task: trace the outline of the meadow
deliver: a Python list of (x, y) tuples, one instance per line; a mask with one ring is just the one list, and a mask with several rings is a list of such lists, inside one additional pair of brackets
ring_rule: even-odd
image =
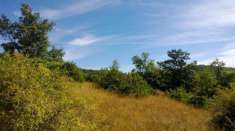
[(207, 110), (199, 109), (189, 106), (185, 104), (172, 99), (162, 94), (140, 98), (119, 95), (115, 93), (109, 92), (100, 88), (97, 84), (86, 82), (84, 83), (70, 82), (66, 84), (71, 87), (66, 89), (75, 101), (83, 101), (93, 109), (92, 118), (97, 121), (97, 125), (99, 130), (122, 131), (157, 131), (206, 131), (211, 130), (209, 127), (209, 122), (212, 115)]

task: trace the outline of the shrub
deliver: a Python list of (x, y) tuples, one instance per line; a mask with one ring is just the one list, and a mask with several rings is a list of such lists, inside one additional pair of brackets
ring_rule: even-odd
[(183, 87), (178, 87), (180, 88), (170, 90), (169, 93), (170, 97), (174, 98), (181, 101), (187, 102), (192, 98), (192, 94), (186, 91)]
[(220, 92), (220, 93), (216, 98), (213, 110), (214, 111), (214, 115), (212, 121), (213, 125), (218, 128), (222, 130), (230, 131), (234, 131), (235, 129), (235, 90), (232, 91), (230, 90), (226, 91), (224, 91)]
[[(36, 63), (32, 62), (32, 59), (27, 59), (21, 56), (17, 56), (12, 57), (8, 56), (1, 56), (0, 59), (0, 124), (0, 129), (3, 130), (64, 130), (79, 129), (79, 122), (73, 113), (74, 112), (69, 111), (71, 106), (73, 106), (72, 102), (64, 91), (63, 85), (60, 78), (56, 73), (52, 72), (41, 63)], [(58, 123), (64, 123), (62, 124), (58, 125)]]
[(138, 73), (135, 73), (125, 74), (115, 69), (110, 69), (112, 70), (107, 70), (107, 72), (105, 76), (101, 79), (100, 84), (103, 88), (110, 90), (111, 90), (124, 94), (136, 96), (142, 96), (149, 95), (152, 91), (151, 87), (148, 84)]
[(74, 80), (82, 82), (84, 81), (84, 77), (82, 73), (78, 67), (76, 66), (77, 65), (71, 62), (64, 62), (66, 63), (62, 63), (64, 64), (62, 65), (60, 70), (66, 75), (73, 78)]
[(137, 73), (131, 73), (126, 76), (126, 79), (121, 82), (120, 89), (119, 89), (122, 93), (127, 94), (133, 95), (136, 96), (146, 96), (152, 93), (152, 89), (144, 79)]
[(208, 98), (212, 98), (215, 95), (218, 88), (217, 83), (217, 81), (214, 74), (207, 70), (202, 70), (204, 71), (198, 71), (196, 74), (194, 80), (195, 78), (195, 86), (194, 84), (195, 88), (193, 90), (194, 94), (196, 94), (198, 96), (204, 96)]
[(208, 106), (208, 102), (210, 100), (205, 96), (200, 96), (194, 95), (194, 96), (190, 98), (189, 103), (192, 104), (197, 107), (207, 107)]
[(112, 70), (107, 70), (107, 72), (105, 76), (101, 79), (100, 83), (103, 88), (110, 90), (116, 90), (116, 91), (120, 90), (120, 87), (121, 83), (123, 80), (125, 76), (124, 74), (117, 70), (114, 70), (110, 69)]

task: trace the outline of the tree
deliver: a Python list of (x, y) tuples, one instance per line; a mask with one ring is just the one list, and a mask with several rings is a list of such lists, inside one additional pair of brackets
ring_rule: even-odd
[(133, 71), (139, 72), (137, 73), (143, 74), (147, 72), (149, 72), (153, 70), (154, 70), (155, 66), (154, 61), (150, 59), (149, 58), (149, 54), (145, 52), (144, 52), (140, 55), (142, 56), (135, 55), (137, 56), (132, 57), (132, 62), (135, 66), (137, 68)]
[(150, 85), (154, 88), (158, 88), (160, 85), (160, 70), (159, 70), (154, 62), (154, 60), (149, 59), (149, 54), (145, 52), (144, 52), (140, 55), (142, 56), (135, 55), (137, 56), (132, 57), (132, 63), (135, 65), (135, 69), (132, 71), (135, 72), (142, 76), (148, 83)]
[(190, 58), (189, 56), (190, 54), (181, 50), (182, 49), (177, 49), (179, 50), (174, 50), (168, 51), (168, 55), (169, 59), (165, 61), (161, 62), (158, 63), (163, 71), (166, 78), (164, 78), (165, 80), (165, 84), (162, 84), (168, 87), (166, 88), (175, 88), (181, 86), (185, 86), (185, 79), (186, 81), (189, 77), (190, 73), (189, 69), (191, 68), (187, 68), (187, 60), (191, 59)]
[(63, 59), (64, 54), (65, 54), (62, 49), (56, 49), (55, 47), (51, 47), (53, 48), (48, 52), (47, 59), (50, 60), (58, 61), (62, 61)]
[(231, 87), (230, 83), (232, 83), (234, 78), (235, 78), (235, 74), (233, 73), (225, 72), (225, 66), (226, 64), (222, 61), (220, 61), (217, 57), (210, 65), (212, 70), (214, 73), (218, 82), (218, 84), (224, 87), (229, 87), (229, 88)]
[(218, 81), (220, 85), (222, 82), (222, 81), (224, 74), (224, 68), (225, 64), (222, 60), (221, 62), (217, 57), (210, 65), (212, 69), (216, 76), (216, 78)]
[(1, 16), (0, 19), (0, 35), (8, 42), (2, 43), (2, 46), (5, 51), (5, 52), (12, 53), (18, 52), (23, 54), (24, 56), (31, 57), (45, 57), (47, 53), (49, 45), (48, 37), (48, 33), (52, 30), (54, 24), (46, 19), (41, 19), (39, 13), (33, 13), (31, 8), (28, 4), (23, 4), (21, 8), (21, 12), (22, 16), (19, 17), (19, 21), (15, 22), (11, 22), (6, 16)]
[(119, 71), (119, 64), (117, 60), (114, 60), (112, 63), (111, 68), (110, 66), (110, 70), (114, 70)]

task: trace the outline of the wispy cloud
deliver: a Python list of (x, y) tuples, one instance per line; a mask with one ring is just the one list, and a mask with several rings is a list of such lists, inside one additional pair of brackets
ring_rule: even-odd
[(96, 10), (97, 9), (104, 7), (104, 6), (112, 4), (115, 1), (111, 0), (82, 0), (84, 1), (79, 1), (65, 7), (63, 7), (56, 9), (45, 9), (40, 11), (41, 15), (46, 18), (53, 19), (59, 19), (71, 16), (79, 15)]
[(99, 37), (92, 35), (87, 35), (85, 36), (81, 36), (83, 37), (76, 38), (68, 42), (67, 44), (77, 46), (85, 46), (97, 43), (106, 41), (112, 38), (110, 36), (108, 37)]
[(88, 30), (92, 27), (87, 25), (83, 25), (81, 26), (76, 27), (70, 28), (72, 27), (68, 28), (70, 27), (66, 28), (62, 28), (56, 27), (54, 31), (51, 33), (49, 39), (50, 37), (50, 42), (52, 42), (52, 44), (58, 44), (58, 42), (62, 42), (60, 41), (69, 36), (77, 35), (75, 34), (81, 34), (88, 31)]
[(226, 50), (221, 53), (220, 52), (220, 57), (219, 58), (224, 61), (225, 61), (226, 65), (231, 67), (235, 67), (235, 48), (231, 48), (233, 49)]
[(99, 52), (101, 50), (95, 49), (86, 48), (78, 49), (74, 47), (72, 48), (73, 47), (64, 49), (65, 51), (65, 53), (64, 60), (69, 61), (74, 61), (85, 58), (89, 56), (93, 55)]
[(228, 43), (230, 44), (226, 44), (224, 48), (222, 48), (219, 52), (215, 53), (214, 52), (214, 57), (210, 57), (210, 58), (199, 61), (200, 64), (209, 64), (214, 60), (216, 59), (214, 58), (218, 58), (226, 63), (226, 66), (231, 67), (235, 67), (235, 43)]
[(182, 26), (185, 26), (195, 28), (201, 27), (208, 28), (214, 28), (230, 26), (234, 26), (235, 24), (235, 13), (234, 15), (235, 10), (234, 5), (235, 7), (235, 1), (233, 0), (222, 0), (206, 1), (199, 0), (197, 3), (191, 6), (186, 10), (188, 11), (183, 12), (183, 18), (186, 18), (186, 21), (182, 23)]
[(179, 46), (186, 45), (191, 45), (208, 44), (212, 44), (219, 43), (223, 44), (224, 42), (228, 42), (235, 41), (235, 37), (223, 36), (217, 35), (213, 36), (209, 36), (211, 35), (204, 33), (206, 32), (201, 32), (201, 34), (197, 35), (198, 34), (193, 35), (185, 34), (178, 35), (174, 35), (167, 37), (163, 38), (159, 41), (164, 44), (161, 46), (170, 46), (175, 45)]

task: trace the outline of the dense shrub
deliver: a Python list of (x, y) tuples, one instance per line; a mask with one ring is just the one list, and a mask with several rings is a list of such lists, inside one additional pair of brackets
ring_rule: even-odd
[(194, 95), (193, 98), (192, 96), (188, 102), (193, 105), (197, 107), (207, 107), (209, 102), (209, 99), (205, 96), (200, 96)]
[(101, 79), (100, 84), (103, 88), (113, 91), (120, 92), (118, 93), (124, 94), (136, 96), (142, 96), (149, 95), (152, 91), (151, 87), (148, 84), (138, 73), (133, 73), (125, 74), (115, 69), (109, 69), (111, 70), (106, 70), (107, 73), (105, 73), (106, 75)]
[(132, 95), (137, 96), (144, 96), (148, 95), (152, 93), (152, 89), (144, 79), (137, 73), (129, 73), (126, 77), (126, 79), (121, 82), (121, 85), (119, 90), (123, 93)]
[(208, 70), (204, 70), (202, 71), (198, 71), (195, 75), (194, 80), (194, 84), (195, 82), (193, 92), (198, 96), (204, 96), (210, 98), (214, 96), (218, 88), (217, 83), (217, 81), (214, 75)]
[(107, 74), (101, 79), (100, 83), (103, 88), (110, 90), (116, 90), (116, 91), (120, 90), (120, 87), (123, 80), (124, 80), (125, 74), (120, 72), (121, 71), (115, 70), (114, 70), (110, 69), (112, 70), (107, 70)]
[(73, 78), (74, 80), (82, 82), (84, 81), (84, 77), (82, 73), (78, 67), (76, 66), (77, 65), (71, 62), (64, 62), (66, 63), (62, 63), (64, 64), (62, 65), (60, 70), (66, 75)]
[(212, 120), (213, 125), (218, 128), (222, 130), (229, 131), (234, 131), (235, 129), (235, 90), (232, 91), (230, 90), (226, 91), (222, 91), (216, 98), (216, 101), (214, 103), (214, 116)]
[(187, 92), (183, 87), (180, 87), (176, 89), (173, 89), (168, 92), (170, 96), (171, 97), (181, 101), (188, 102), (189, 102), (189, 101), (192, 97), (192, 93)]
[(1, 56), (0, 59), (0, 125), (0, 130), (74, 130), (79, 130), (81, 124), (70, 109), (73, 103), (69, 98), (64, 91), (63, 84), (61, 83), (61, 79), (57, 74), (52, 72), (41, 63), (38, 64), (33, 62), (31, 60), (18, 55), (13, 57), (7, 56)]
[(83, 74), (84, 74), (84, 78), (86, 81), (100, 83), (102, 79), (106, 76), (107, 72), (107, 70), (106, 69), (103, 69), (99, 70), (82, 70)]

